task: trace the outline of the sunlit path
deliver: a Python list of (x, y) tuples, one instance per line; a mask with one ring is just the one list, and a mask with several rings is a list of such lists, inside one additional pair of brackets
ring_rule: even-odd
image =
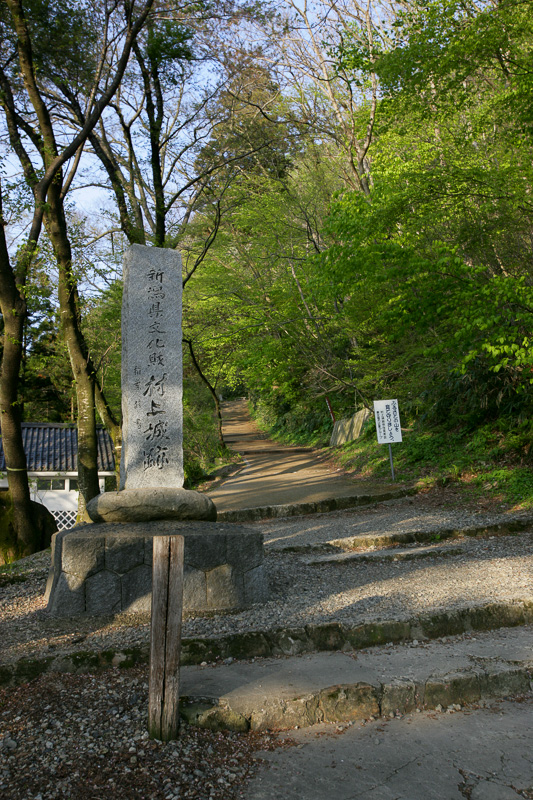
[(222, 409), (224, 438), (229, 447), (243, 455), (243, 466), (210, 494), (219, 511), (292, 503), (315, 502), (335, 497), (384, 492), (391, 488), (386, 482), (379, 483), (359, 482), (344, 475), (329, 463), (323, 453), (305, 448), (285, 446), (275, 442), (260, 431), (249, 415), (246, 399), (223, 403)]

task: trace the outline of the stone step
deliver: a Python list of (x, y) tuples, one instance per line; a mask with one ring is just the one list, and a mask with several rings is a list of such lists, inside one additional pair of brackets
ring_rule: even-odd
[(308, 448), (291, 448), (290, 450), (286, 448), (278, 448), (274, 446), (252, 447), (245, 445), (240, 445), (234, 448), (236, 452), (243, 456), (250, 455), (258, 455), (268, 457), (272, 455), (281, 455), (290, 456), (296, 454), (309, 454), (314, 452)]
[[(477, 537), (515, 535), (527, 531), (533, 532), (533, 517), (528, 517), (490, 525), (470, 526), (462, 528), (435, 528), (431, 530), (418, 531), (386, 532), (379, 534), (364, 534), (305, 545), (290, 545), (284, 546), (276, 543), (276, 551), (300, 553), (350, 551), (359, 550), (369, 550), (403, 544), (410, 544), (436, 542), (467, 537)], [(269, 548), (269, 543), (265, 541), (265, 547)]]
[(374, 648), (354, 655), (340, 652), (324, 653), (281, 659), (263, 659), (259, 661), (182, 669), (181, 689), (183, 693), (181, 713), (190, 723), (209, 728), (260, 731), (310, 726), (317, 723), (330, 722), (345, 724), (381, 716), (390, 717), (424, 709), (457, 711), (465, 704), (478, 704), (486, 700), (529, 693), (531, 689), (530, 671), (533, 667), (533, 627), (517, 630), (506, 630), (491, 634), (471, 635), (446, 641)]
[(424, 558), (449, 557), (460, 555), (464, 552), (464, 548), (453, 544), (445, 546), (422, 546), (410, 548), (397, 548), (393, 547), (382, 550), (362, 552), (355, 551), (305, 557), (301, 559), (304, 564), (316, 566), (331, 564), (343, 564), (353, 562), (369, 562), (384, 561), (391, 562), (424, 559)]
[(301, 446), (296, 446), (281, 445), (269, 439), (266, 435), (250, 434), (245, 434), (233, 437), (224, 436), (224, 443), (231, 449), (235, 449), (238, 453), (257, 454), (261, 455), (280, 454), (290, 456), (294, 454), (310, 454), (316, 452), (312, 448)]
[[(480, 632), (497, 632), (502, 628), (533, 627), (533, 602), (527, 601), (488, 604), (429, 613), (409, 619), (388, 619), (356, 625), (346, 625), (334, 622), (310, 624), (299, 627), (252, 631), (204, 638), (186, 639), (182, 640), (181, 663), (183, 667), (206, 664), (216, 665), (222, 661), (242, 661), (267, 658), (288, 657), (324, 652), (338, 652), (351, 653), (351, 657), (357, 659), (361, 651), (369, 647), (416, 644), (423, 642), (425, 646), (438, 638)], [(16, 685), (27, 682), (46, 672), (67, 672), (78, 673), (114, 667), (124, 668), (147, 663), (149, 658), (148, 635), (145, 641), (130, 647), (114, 647), (103, 638), (99, 648), (78, 647), (24, 658), (5, 660), (0, 666), (0, 685)], [(113, 623), (120, 626), (122, 618), (118, 614)]]
[[(417, 488), (410, 487), (371, 494), (355, 494), (346, 496), (332, 497), (322, 500), (309, 502), (264, 506), (223, 511), (218, 511), (217, 522), (248, 522), (263, 519), (289, 517), (351, 509), (360, 506), (397, 499), (416, 494)], [(292, 550), (288, 546), (287, 550)]]

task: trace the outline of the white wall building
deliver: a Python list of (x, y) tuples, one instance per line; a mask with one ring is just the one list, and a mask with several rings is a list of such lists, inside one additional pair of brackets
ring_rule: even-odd
[[(71, 425), (55, 423), (22, 423), (23, 442), (27, 460), (28, 474), (32, 498), (46, 506), (53, 514), (60, 530), (75, 525), (78, 503), (77, 464), (77, 428)], [(114, 457), (112, 441), (104, 428), (99, 427), (97, 431), (98, 439), (98, 467), (100, 487), (101, 492), (105, 491), (105, 481), (114, 475)], [(7, 488), (7, 480), (5, 460), (0, 437), (0, 488)]]

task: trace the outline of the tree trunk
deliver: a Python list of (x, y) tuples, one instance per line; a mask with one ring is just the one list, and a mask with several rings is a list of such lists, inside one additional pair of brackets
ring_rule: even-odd
[(78, 521), (90, 521), (86, 511), (86, 504), (99, 493), (95, 405), (95, 376), (80, 326), (79, 304), (76, 282), (72, 272), (71, 248), (68, 236), (63, 203), (60, 192), (61, 181), (57, 181), (50, 187), (48, 195), (48, 207), (45, 211), (45, 225), (53, 247), (58, 266), (59, 274), (58, 293), (62, 328), (75, 381), (78, 417), (78, 472), (79, 492)]
[(19, 302), (5, 313), (3, 299), (0, 302), (4, 319), (3, 354), (0, 375), (0, 408), (2, 441), (6, 465), (8, 484), (13, 504), (14, 525), (16, 542), (16, 556), (21, 557), (38, 551), (41, 545), (39, 533), (33, 511), (28, 483), (27, 466), (21, 431), (20, 408), (18, 404), (18, 383), (22, 352), (22, 340), (25, 311), (25, 301), (19, 297)]
[[(96, 411), (95, 406), (95, 389), (94, 382), (84, 369), (80, 369), (76, 376), (76, 389), (78, 416), (77, 424), (78, 432), (78, 453), (77, 458), (79, 493), (77, 522), (91, 522), (86, 510), (87, 503), (100, 492), (98, 476), (97, 451)], [(70, 351), (69, 341), (67, 337), (67, 345)]]
[[(4, 321), (2, 362), (0, 370), (0, 426), (7, 473), (8, 484), (13, 504), (13, 519), (16, 555), (21, 556), (30, 554), (39, 550), (41, 545), (40, 535), (32, 506), (28, 482), (26, 458), (22, 440), (20, 407), (18, 403), (18, 393), (23, 347), (24, 326), (27, 314), (27, 307), (23, 288), (19, 291), (11, 266), (4, 233), (1, 198), (0, 194), (0, 308)], [(29, 258), (28, 254), (20, 253), (20, 259)]]
[(215, 410), (217, 419), (218, 437), (220, 445), (223, 449), (226, 449), (226, 445), (224, 441), (222, 430), (222, 417), (220, 403), (216, 390), (202, 371), (194, 353), (192, 341), (184, 338), (183, 340), (188, 346), (193, 364), (199, 376), (208, 388), (213, 398), (215, 406)]
[(113, 442), (115, 459), (115, 470), (116, 488), (120, 487), (120, 467), (122, 447), (122, 427), (116, 420), (108, 404), (100, 386), (98, 380), (96, 380), (95, 387), (95, 401), (97, 411)]
[[(20, 0), (6, 0), (17, 39), (18, 59), (26, 96), (18, 74), (12, 85), (1, 69), (0, 78), (2, 83), (1, 104), (4, 108), (11, 145), (22, 166), (27, 184), (32, 189), (35, 201), (32, 225), (27, 241), (32, 255), (37, 245), (43, 216), (59, 267), (59, 297), (63, 330), (75, 379), (78, 405), (78, 461), (80, 493), (83, 505), (99, 492), (96, 456), (97, 452), (95, 415), (95, 376), (80, 327), (79, 306), (76, 282), (71, 270), (71, 251), (61, 193), (63, 188), (62, 167), (77, 153), (93, 130), (119, 87), (126, 69), (131, 49), (152, 8), (153, 0), (146, 0), (133, 16), (135, 3), (114, 4), (124, 16), (122, 51), (116, 53), (117, 63), (105, 76), (98, 75), (98, 84), (103, 80), (104, 88), (98, 99), (91, 98), (88, 115), (81, 128), (59, 152), (58, 150), (50, 109), (57, 106), (53, 95), (41, 94), (34, 61), (31, 35), (26, 21), (27, 3)], [(5, 425), (10, 437), (16, 426), (16, 391), (21, 357), (22, 329), (26, 312), (24, 304), (22, 321), (13, 338), (13, 363), (4, 355), (5, 361), (0, 379), (0, 402), (6, 404), (6, 415), (14, 414), (13, 426)], [(4, 319), (16, 317), (17, 311), (12, 301), (13, 291), (20, 299), (24, 299), (25, 272), (18, 274), (16, 282), (11, 271), (2, 227), (0, 235), (0, 298)], [(44, 172), (34, 169), (32, 158), (23, 144), (27, 136), (40, 156)], [(25, 117), (28, 101), (33, 107), (38, 121)], [(21, 100), (21, 112), (17, 110), (12, 91), (14, 85)], [(24, 472), (25, 464), (17, 467), (8, 464), (8, 474), (15, 469)], [(18, 452), (13, 439), (12, 458)], [(5, 65), (13, 66), (9, 57)], [(30, 536), (27, 525), (25, 535)]]

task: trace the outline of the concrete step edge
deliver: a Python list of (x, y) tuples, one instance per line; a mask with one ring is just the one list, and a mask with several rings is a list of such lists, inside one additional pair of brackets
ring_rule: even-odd
[(233, 522), (238, 523), (255, 521), (263, 519), (288, 517), (342, 510), (384, 501), (396, 499), (416, 494), (418, 490), (412, 487), (375, 494), (363, 495), (351, 495), (309, 502), (254, 507), (250, 508), (219, 511), (217, 515), (217, 522)]
[(415, 560), (429, 558), (444, 558), (464, 554), (464, 548), (451, 544), (447, 546), (438, 546), (417, 548), (417, 547), (402, 549), (394, 548), (365, 552), (351, 551), (311, 557), (302, 557), (301, 562), (309, 566), (336, 565), (357, 562), (368, 562), (385, 561), (389, 562)]
[(493, 663), (489, 669), (475, 667), (439, 675), (434, 673), (421, 680), (399, 678), (383, 683), (377, 681), (370, 683), (362, 682), (327, 685), (313, 692), (298, 695), (289, 700), (262, 700), (260, 706), (244, 714), (233, 708), (229, 699), (181, 698), (180, 714), (190, 724), (215, 730), (254, 731), (280, 730), (297, 727), (303, 728), (322, 723), (350, 723), (383, 717), (399, 716), (419, 710), (459, 710), (466, 704), (474, 704), (487, 699), (502, 699), (512, 696), (529, 694), (533, 688), (531, 680), (533, 660), (517, 665), (504, 662)]
[(238, 448), (234, 448), (234, 451), (241, 455), (285, 455), (289, 456), (295, 454), (299, 455), (304, 454), (310, 454), (314, 452), (308, 449), (300, 448), (295, 448), (291, 450), (272, 447), (253, 447), (239, 446)]
[[(533, 623), (533, 601), (518, 601), (511, 603), (496, 603), (428, 614), (406, 620), (387, 620), (351, 626), (333, 622), (313, 624), (300, 627), (247, 632), (220, 637), (183, 639), (182, 643), (181, 666), (189, 666), (219, 661), (230, 658), (236, 660), (278, 656), (294, 656), (311, 653), (335, 651), (353, 651), (386, 644), (430, 640), (476, 631), (488, 631), (508, 627), (517, 627)], [(42, 674), (50, 672), (84, 673), (107, 668), (127, 668), (147, 663), (149, 659), (149, 644), (128, 648), (103, 648), (99, 650), (81, 650), (14, 660), (0, 665), (0, 685), (19, 685), (30, 681)]]
[[(275, 546), (276, 552), (292, 552), (297, 553), (355, 551), (393, 545), (425, 543), (431, 542), (435, 543), (451, 539), (467, 537), (473, 537), (515, 535), (533, 528), (533, 517), (512, 519), (490, 525), (470, 526), (463, 528), (437, 528), (425, 531), (387, 532), (381, 534), (361, 535), (306, 545)], [(264, 544), (268, 548), (268, 541)]]

